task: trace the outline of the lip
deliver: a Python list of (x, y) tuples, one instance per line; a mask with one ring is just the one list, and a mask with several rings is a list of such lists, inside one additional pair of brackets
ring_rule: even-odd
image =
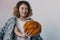
[(25, 14), (27, 13), (22, 13)]

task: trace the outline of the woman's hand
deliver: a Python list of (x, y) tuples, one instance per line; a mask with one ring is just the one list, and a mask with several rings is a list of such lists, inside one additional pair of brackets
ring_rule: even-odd
[(22, 33), (22, 37), (27, 37), (31, 35), (32, 34), (27, 31), (26, 33)]
[(26, 33), (23, 33), (19, 32), (17, 27), (16, 25), (14, 31), (15, 35), (22, 37), (30, 36), (32, 34), (27, 31)]

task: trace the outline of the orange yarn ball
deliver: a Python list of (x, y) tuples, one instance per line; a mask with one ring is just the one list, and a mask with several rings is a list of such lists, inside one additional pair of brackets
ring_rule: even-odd
[(36, 21), (34, 21), (30, 20), (32, 21), (27, 21), (24, 25), (24, 32), (28, 32), (27, 31), (32, 34), (32, 36), (36, 35), (41, 32), (41, 24)]

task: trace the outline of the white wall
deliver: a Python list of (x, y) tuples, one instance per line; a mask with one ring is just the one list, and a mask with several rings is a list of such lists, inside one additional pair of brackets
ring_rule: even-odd
[[(30, 4), (33, 10), (33, 14), (32, 18), (38, 21), (42, 24), (42, 31), (40, 35), (41, 35), (44, 40), (60, 40), (60, 0), (27, 0), (25, 1), (29, 1)], [(7, 20), (8, 19), (12, 16), (13, 10), (13, 8), (15, 5), (19, 0), (0, 0), (0, 29), (2, 27)]]

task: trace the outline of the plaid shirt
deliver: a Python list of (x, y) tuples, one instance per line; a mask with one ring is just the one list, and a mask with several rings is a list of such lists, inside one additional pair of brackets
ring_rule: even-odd
[[(0, 40), (16, 40), (16, 39), (13, 29), (14, 31), (14, 29), (16, 22), (16, 17), (12, 17), (9, 19), (8, 20), (5, 24), (1, 30), (0, 28)], [(41, 35), (36, 35), (38, 36), (34, 36), (29, 39), (31, 40), (41, 40), (43, 39), (39, 36)], [(28, 19), (31, 20), (31, 18)]]

